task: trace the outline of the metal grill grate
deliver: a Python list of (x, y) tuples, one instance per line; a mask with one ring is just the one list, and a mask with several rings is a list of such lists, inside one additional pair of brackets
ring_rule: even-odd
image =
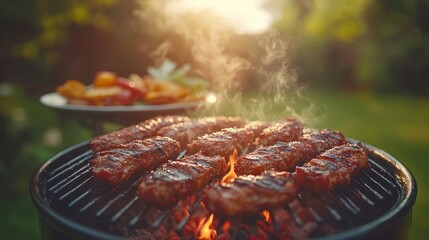
[[(58, 154), (40, 175), (40, 187), (42, 197), (50, 207), (61, 215), (83, 226), (116, 236), (134, 237), (152, 233), (161, 227), (180, 236), (188, 234), (185, 230), (196, 214), (203, 212), (207, 214), (202, 202), (200, 193), (181, 202), (170, 210), (163, 211), (147, 206), (141, 202), (136, 194), (136, 188), (141, 178), (135, 178), (123, 184), (116, 186), (106, 186), (96, 181), (91, 173), (89, 161), (93, 155), (87, 142), (70, 150)], [(390, 162), (386, 161), (385, 156), (375, 151), (370, 151), (370, 167), (361, 172), (349, 185), (321, 194), (300, 193), (297, 200), (284, 207), (297, 229), (308, 231), (308, 227), (312, 225), (310, 237), (319, 237), (346, 231), (361, 226), (378, 218), (398, 206), (404, 195), (400, 180), (394, 173), (396, 168)], [(254, 234), (245, 226), (259, 223), (261, 219), (240, 220), (216, 219), (215, 224), (218, 234), (222, 234), (224, 224), (229, 221), (237, 225), (236, 237)], [(277, 212), (273, 210), (271, 214), (273, 219), (269, 224), (273, 229), (281, 230), (282, 222), (276, 216)], [(177, 214), (183, 214), (177, 222)]]

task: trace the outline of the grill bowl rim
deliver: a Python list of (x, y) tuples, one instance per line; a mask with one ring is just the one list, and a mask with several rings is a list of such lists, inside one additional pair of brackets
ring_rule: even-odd
[(381, 216), (365, 224), (346, 231), (318, 238), (312, 238), (312, 240), (329, 240), (352, 239), (360, 239), (367, 236), (370, 233), (375, 232), (384, 225), (396, 219), (407, 212), (411, 211), (417, 197), (417, 183), (413, 174), (398, 160), (390, 154), (385, 151), (367, 143), (365, 143), (355, 139), (347, 137), (347, 140), (352, 143), (361, 143), (369, 150), (371, 154), (377, 155), (390, 163), (401, 173), (401, 176), (395, 175), (397, 177), (401, 177), (401, 185), (402, 189), (406, 193), (402, 196), (402, 200), (397, 206)]
[(39, 187), (40, 187), (41, 176), (46, 169), (55, 161), (58, 161), (66, 155), (71, 153), (75, 151), (82, 151), (89, 147), (89, 139), (69, 147), (56, 154), (40, 166), (38, 170), (34, 173), (32, 179), (30, 183), (30, 195), (34, 205), (38, 209), (40, 217), (46, 219), (50, 224), (55, 226), (60, 229), (61, 232), (70, 232), (71, 235), (87, 238), (94, 239), (123, 239), (119, 236), (116, 236), (110, 233), (106, 233), (83, 225), (78, 222), (69, 219), (58, 212), (50, 206), (42, 195)]
[[(397, 206), (379, 217), (363, 225), (338, 233), (318, 238), (312, 238), (310, 239), (324, 240), (351, 239), (365, 236), (374, 231), (405, 213), (411, 210), (416, 200), (417, 194), (417, 183), (413, 174), (398, 160), (387, 152), (367, 143), (351, 138), (347, 137), (347, 140), (352, 143), (362, 143), (370, 152), (370, 154), (376, 155), (386, 161), (399, 171), (401, 176), (394, 175), (401, 178), (401, 186), (403, 189), (403, 194), (402, 199)], [(70, 234), (82, 237), (94, 239), (123, 239), (123, 237), (88, 227), (70, 219), (53, 209), (42, 195), (40, 188), (41, 176), (55, 161), (59, 161), (67, 155), (76, 152), (84, 152), (89, 149), (89, 140), (84, 141), (69, 147), (56, 154), (40, 166), (34, 173), (29, 186), (30, 195), (33, 203), (38, 210), (40, 217), (49, 221), (50, 223), (64, 231), (70, 232)]]

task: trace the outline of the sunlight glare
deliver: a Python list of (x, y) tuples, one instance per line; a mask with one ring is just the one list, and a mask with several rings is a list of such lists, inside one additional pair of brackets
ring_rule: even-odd
[(264, 7), (266, 0), (177, 0), (173, 1), (169, 1), (165, 7), (166, 14), (170, 16), (179, 16), (191, 12), (209, 11), (223, 19), (230, 25), (237, 34), (257, 34), (262, 33), (268, 30), (274, 20), (274, 18), (270, 12), (266, 9)]

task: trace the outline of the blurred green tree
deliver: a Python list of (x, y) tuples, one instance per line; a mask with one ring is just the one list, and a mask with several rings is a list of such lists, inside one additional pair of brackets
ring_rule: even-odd
[(377, 91), (391, 91), (420, 94), (429, 94), (429, 84), (427, 80), (429, 72), (429, 48), (427, 44), (429, 36), (429, 17), (426, 13), (429, 9), (429, 4), (424, 0), (394, 1), (355, 0), (348, 1), (332, 0), (307, 1), (289, 0), (283, 6), (283, 17), (276, 23), (276, 27), (293, 47), (291, 51), (294, 67), (298, 69), (301, 79), (308, 82), (314, 87), (342, 88), (351, 89), (363, 89)]
[(413, 0), (401, 1), (397, 0), (389, 1), (384, 0), (380, 1), (372, 1), (366, 12), (365, 18), (367, 29), (367, 33), (364, 37), (364, 44), (361, 45), (360, 52), (356, 66), (358, 79), (372, 89), (381, 89), (391, 91), (398, 91), (421, 94), (429, 94), (429, 59), (429, 16), (427, 13), (429, 10), (429, 2), (422, 0)]
[[(0, 45), (0, 134), (3, 140), (0, 149), (0, 188), (9, 198), (27, 192), (28, 180), (34, 169), (54, 153), (77, 141), (81, 141), (83, 137), (88, 137), (88, 133), (81, 130), (66, 137), (69, 139), (62, 139), (58, 129), (54, 127), (60, 125), (56, 116), (45, 107), (41, 106), (35, 99), (40, 95), (39, 91), (47, 92), (46, 85), (59, 83), (54, 77), (58, 72), (62, 59), (67, 58), (65, 49), (75, 39), (70, 37), (72, 33), (72, 26), (87, 26), (112, 32), (115, 24), (112, 20), (112, 9), (117, 4), (117, 0), (76, 1), (21, 0), (17, 1), (0, 1), (0, 30), (1, 34)], [(54, 146), (50, 146), (46, 139), (49, 135), (57, 138)], [(79, 126), (68, 124), (67, 129), (80, 129)]]
[(79, 0), (53, 1), (49, 0), (20, 0), (11, 2), (5, 1), (0, 2), (0, 31), (2, 35), (0, 42), (0, 63), (2, 67), (0, 71), (0, 80), (20, 84), (31, 90), (30, 94), (39, 95), (47, 91), (52, 91), (56, 85), (63, 82), (69, 78), (76, 78), (89, 83), (97, 70), (109, 70), (129, 73), (130, 68), (137, 69), (146, 63), (138, 51), (138, 42), (142, 38), (136, 37), (138, 25), (135, 24), (136, 19), (133, 13), (137, 5), (136, 1), (98, 0), (91, 1)]

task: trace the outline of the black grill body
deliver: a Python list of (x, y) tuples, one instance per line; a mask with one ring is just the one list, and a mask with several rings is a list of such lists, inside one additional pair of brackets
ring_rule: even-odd
[[(42, 239), (117, 239), (130, 238), (155, 239), (150, 231), (165, 225), (171, 226), (172, 210), (162, 211), (144, 205), (136, 196), (136, 188), (140, 179), (136, 178), (117, 186), (107, 186), (95, 180), (91, 174), (89, 161), (93, 156), (88, 140), (62, 151), (42, 165), (34, 175), (29, 188), (33, 202), (39, 211), (41, 235)], [(387, 153), (373, 146), (363, 143), (369, 151), (369, 167), (357, 175), (349, 185), (340, 187), (323, 194), (300, 193), (298, 198), (294, 203), (284, 207), (290, 214), (297, 228), (305, 226), (308, 219), (300, 216), (299, 211), (304, 209), (317, 227), (310, 235), (310, 239), (407, 239), (411, 220), (412, 207), (417, 196), (417, 185), (413, 176), (400, 162)], [(170, 229), (181, 236), (183, 229), (195, 212), (201, 211), (200, 193), (190, 200), (186, 207), (190, 214)], [(217, 219), (218, 232), (226, 219)], [(232, 237), (239, 239), (246, 239), (246, 233)], [(183, 236), (186, 240), (194, 236)], [(347, 139), (352, 143), (357, 140)]]

